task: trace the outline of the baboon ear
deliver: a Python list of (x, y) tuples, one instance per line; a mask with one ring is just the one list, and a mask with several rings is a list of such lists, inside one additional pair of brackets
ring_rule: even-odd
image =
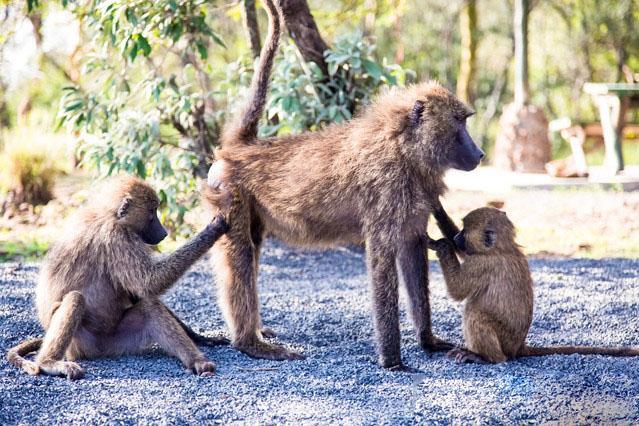
[(495, 243), (496, 235), (495, 231), (491, 229), (486, 229), (484, 233), (484, 245), (488, 248), (492, 247)]
[(125, 196), (122, 200), (122, 201), (116, 213), (116, 218), (119, 219), (123, 218), (127, 214), (131, 201), (131, 197), (127, 196)]
[(423, 101), (417, 100), (414, 105), (409, 115), (409, 122), (412, 127), (419, 125), (421, 121), (421, 117), (424, 110), (425, 106)]

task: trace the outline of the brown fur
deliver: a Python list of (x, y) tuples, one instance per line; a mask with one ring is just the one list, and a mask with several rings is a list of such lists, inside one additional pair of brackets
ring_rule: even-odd
[(266, 0), (265, 5), (271, 21), (271, 31), (263, 49), (246, 108), (240, 116), (225, 129), (214, 165), (209, 172), (208, 201), (216, 204), (218, 190), (227, 189), (233, 194), (229, 216), (229, 231), (214, 248), (213, 263), (220, 291), (219, 299), (235, 346), (251, 356), (272, 359), (294, 359), (300, 356), (283, 347), (263, 341), (256, 283), (260, 248), (264, 235), (271, 234), (291, 244), (307, 246), (328, 246), (347, 243), (365, 243), (372, 285), (374, 319), (379, 349), (379, 363), (386, 367), (401, 367), (398, 309), (398, 288), (400, 278), (406, 286), (420, 345), (426, 350), (440, 350), (452, 347), (432, 334), (427, 283), (426, 241), (422, 235), (429, 215), (437, 205), (442, 212), (438, 197), (445, 191), (442, 175), (451, 166), (472, 170), (484, 155), (473, 143), (465, 128), (465, 119), (473, 112), (442, 86), (433, 82), (392, 90), (381, 96), (358, 117), (345, 124), (329, 126), (321, 131), (292, 136), (263, 139), (256, 138), (257, 123), (263, 111), (271, 66), (279, 38), (280, 8), (276, 1)]
[[(196, 334), (180, 321), (159, 299), (195, 261), (204, 254), (227, 228), (225, 221), (219, 216), (194, 238), (170, 255), (158, 259), (139, 235), (156, 215), (158, 199), (154, 191), (144, 182), (134, 177), (122, 177), (108, 183), (103, 191), (98, 191), (93, 202), (81, 210), (64, 237), (53, 246), (42, 269), (36, 292), (36, 303), (39, 320), (46, 331), (45, 338), (27, 341), (10, 350), (6, 357), (11, 363), (31, 374), (41, 373), (66, 376), (71, 379), (83, 376), (83, 369), (73, 360), (137, 353), (156, 343), (169, 354), (178, 357), (186, 367), (198, 374), (213, 374), (215, 367), (194, 344), (190, 337), (194, 337), (203, 343), (220, 344), (227, 342), (224, 338), (205, 338)], [(21, 357), (41, 347), (34, 362)]]
[(219, 284), (221, 305), (232, 334), (234, 345), (251, 356), (278, 359), (296, 358), (296, 354), (284, 348), (264, 342), (261, 338), (256, 281), (260, 245), (265, 234), (272, 234), (291, 244), (310, 246), (327, 246), (345, 243), (365, 244), (373, 285), (373, 302), (381, 365), (388, 367), (400, 366), (398, 307), (397, 290), (400, 276), (407, 287), (419, 341), (424, 350), (437, 350), (451, 347), (432, 335), (427, 285), (426, 243), (422, 237), (427, 218), (445, 189), (442, 177), (455, 150), (455, 124), (471, 114), (470, 109), (441, 86), (432, 82), (401, 89), (394, 89), (383, 95), (357, 118), (345, 124), (331, 126), (319, 132), (269, 139), (244, 138), (241, 127), (227, 130), (215, 158), (220, 162), (208, 179), (213, 189), (223, 184), (235, 194), (230, 213), (230, 232), (214, 247), (214, 264)]
[(463, 219), (464, 261), (460, 264), (453, 245), (447, 238), (431, 242), (430, 246), (437, 251), (450, 296), (457, 301), (465, 301), (463, 320), (464, 341), (469, 350), (455, 349), (448, 354), (459, 362), (482, 362), (497, 363), (518, 357), (557, 354), (596, 354), (618, 356), (639, 356), (639, 348), (611, 348), (572, 346), (546, 347), (529, 347), (525, 342), (533, 316), (533, 284), (527, 260), (515, 240), (515, 228), (504, 212), (487, 207), (472, 211)]

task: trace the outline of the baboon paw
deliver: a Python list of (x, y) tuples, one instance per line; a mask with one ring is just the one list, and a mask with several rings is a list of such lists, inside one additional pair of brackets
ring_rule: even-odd
[(204, 377), (209, 377), (214, 375), (216, 370), (216, 365), (212, 362), (208, 360), (200, 360), (194, 362), (191, 368), (194, 374)]
[(259, 359), (278, 360), (301, 360), (306, 358), (303, 355), (280, 345), (271, 344), (263, 341), (259, 341), (255, 343), (247, 345), (237, 345), (236, 348), (250, 357)]
[(435, 336), (431, 336), (430, 338), (422, 342), (420, 345), (424, 351), (429, 352), (436, 352), (449, 351), (455, 347), (454, 345)]
[(39, 374), (40, 373), (40, 369), (38, 365), (35, 362), (27, 360), (23, 360), (21, 367), (27, 374), (34, 376)]
[(83, 368), (75, 362), (66, 362), (67, 364), (65, 368), (66, 368), (66, 374), (67, 379), (71, 380), (75, 380), (80, 379), (84, 376), (85, 372)]
[(42, 373), (55, 376), (60, 376), (65, 377), (70, 380), (74, 380), (81, 379), (85, 373), (83, 368), (78, 364), (74, 362), (70, 361), (45, 361), (47, 362), (40, 363), (38, 367)]
[(415, 374), (416, 373), (421, 373), (421, 371), (413, 367), (408, 366), (402, 363), (399, 364), (394, 366), (388, 367), (386, 369), (392, 372), (399, 372)]
[(277, 337), (277, 336), (276, 332), (272, 329), (267, 327), (265, 327), (261, 329), (261, 334), (263, 338), (268, 338), (268, 339)]
[(466, 350), (462, 348), (454, 348), (448, 352), (446, 356), (452, 359), (456, 362), (461, 364), (464, 363), (474, 363), (485, 364), (488, 362), (480, 356), (470, 351)]
[(196, 344), (207, 346), (219, 346), (228, 345), (231, 343), (229, 339), (220, 333), (219, 335), (213, 336), (206, 336), (200, 335), (194, 340)]

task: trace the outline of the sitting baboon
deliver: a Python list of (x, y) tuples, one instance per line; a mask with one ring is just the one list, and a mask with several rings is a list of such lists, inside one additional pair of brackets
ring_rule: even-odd
[[(167, 353), (180, 359), (185, 366), (200, 375), (211, 375), (216, 368), (196, 346), (191, 337), (201, 343), (216, 344), (229, 343), (225, 338), (207, 338), (197, 335), (185, 325), (160, 301), (159, 296), (169, 289), (191, 265), (203, 255), (228, 228), (221, 213), (196, 236), (167, 257), (155, 257), (152, 248), (168, 235), (157, 216), (158, 199), (152, 188), (142, 180), (132, 177), (120, 177), (105, 184), (105, 190), (96, 192), (94, 200), (81, 210), (64, 237), (53, 246), (42, 268), (36, 292), (36, 303), (39, 319), (46, 332), (44, 338), (27, 341), (10, 350), (6, 356), (11, 363), (33, 375), (40, 373), (65, 376), (72, 380), (83, 376), (83, 369), (73, 360), (139, 353), (155, 342)], [(23, 356), (40, 348), (34, 361), (25, 360)]]
[(424, 236), (428, 217), (445, 189), (442, 176), (449, 167), (472, 171), (484, 156), (468, 134), (465, 123), (472, 111), (446, 89), (433, 82), (392, 90), (381, 96), (357, 117), (347, 123), (297, 135), (262, 139), (257, 138), (257, 123), (263, 111), (271, 66), (279, 38), (280, 10), (272, 1), (265, 2), (270, 18), (270, 32), (255, 73), (249, 98), (243, 113), (225, 128), (216, 160), (209, 173), (211, 192), (222, 185), (234, 194), (230, 214), (230, 230), (214, 247), (213, 263), (217, 273), (221, 304), (235, 347), (253, 357), (273, 359), (291, 359), (300, 356), (284, 347), (265, 342), (262, 338), (256, 283), (259, 253), (264, 236), (269, 233), (291, 244), (310, 246), (326, 246), (345, 243), (365, 244), (372, 285), (372, 299), (380, 365), (390, 368), (401, 368), (398, 308), (398, 288), (400, 277), (406, 286), (419, 343), (424, 350), (441, 350), (453, 347), (432, 335), (428, 295), (427, 242)]
[[(493, 208), (485, 207), (470, 212), (463, 220), (463, 229), (454, 238), (454, 244), (447, 239), (429, 240), (429, 246), (437, 252), (450, 297), (458, 301), (465, 301), (463, 320), (464, 341), (468, 349), (457, 348), (450, 351), (449, 356), (460, 362), (498, 363), (518, 357), (557, 354), (597, 354), (615, 356), (639, 356), (639, 348), (613, 348), (574, 346), (534, 347), (526, 345), (525, 341), (532, 321), (533, 309), (533, 285), (527, 260), (515, 240), (515, 228), (504, 212)], [(457, 248), (465, 256), (460, 264), (455, 252)]]

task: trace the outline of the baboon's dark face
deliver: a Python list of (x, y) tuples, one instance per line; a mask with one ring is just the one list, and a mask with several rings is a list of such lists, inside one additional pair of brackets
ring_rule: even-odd
[(159, 244), (168, 234), (159, 219), (157, 213), (154, 208), (149, 215), (148, 221), (146, 225), (138, 234), (143, 241), (148, 244), (153, 245)]
[(463, 220), (464, 228), (455, 236), (454, 241), (458, 250), (467, 254), (471, 254), (488, 253), (494, 251), (506, 251), (517, 247), (514, 238), (514, 226), (503, 211), (497, 209), (485, 207), (471, 211)]
[(408, 116), (409, 129), (413, 130), (410, 134), (421, 152), (416, 153), (427, 167), (437, 166), (443, 169), (452, 168), (469, 171), (477, 167), (486, 154), (475, 144), (468, 131), (466, 125), (467, 118), (475, 112), (446, 89), (440, 87), (415, 102)]
[(122, 201), (117, 211), (116, 216), (120, 224), (128, 228), (137, 234), (146, 244), (153, 245), (159, 244), (168, 234), (160, 222), (157, 212), (158, 205), (158, 201), (153, 192), (153, 197), (139, 194), (131, 195), (126, 196)]
[(486, 154), (477, 146), (469, 134), (466, 127), (466, 120), (465, 118), (461, 120), (456, 119), (454, 123), (456, 130), (454, 133), (453, 148), (450, 152), (450, 167), (461, 170), (468, 171), (475, 169)]

